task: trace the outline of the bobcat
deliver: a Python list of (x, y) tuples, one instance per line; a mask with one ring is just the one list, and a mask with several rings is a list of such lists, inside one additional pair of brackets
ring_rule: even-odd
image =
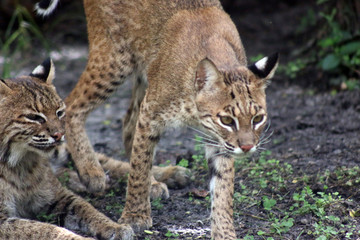
[[(106, 0), (84, 0), (84, 7), (87, 20), (89, 44), (89, 59), (85, 70), (76, 86), (66, 99), (67, 109), (66, 128), (70, 152), (73, 156), (81, 178), (90, 191), (99, 191), (105, 187), (105, 175), (87, 137), (84, 126), (87, 115), (96, 107), (105, 100), (127, 79), (134, 79), (131, 104), (124, 121), (123, 139), (130, 161), (126, 204), (119, 222), (131, 224), (135, 232), (152, 226), (149, 194), (151, 187), (151, 170), (155, 147), (163, 131), (167, 128), (184, 124), (194, 126), (204, 132), (207, 158), (211, 175), (210, 187), (212, 199), (211, 210), (212, 239), (236, 239), (233, 220), (234, 155), (254, 152), (258, 149), (260, 136), (267, 119), (265, 92), (268, 80), (273, 76), (278, 64), (278, 55), (274, 54), (248, 66), (244, 49), (235, 26), (228, 15), (224, 12), (218, 0), (136, 0), (128, 1)], [(46, 15), (52, 12), (59, 0), (44, 0), (37, 5), (38, 13)]]
[[(115, 223), (104, 215), (96, 210), (87, 202), (63, 187), (52, 172), (49, 162), (49, 158), (56, 147), (64, 141), (65, 123), (65, 104), (56, 93), (52, 82), (55, 70), (52, 62), (49, 58), (40, 65), (28, 76), (24, 76), (13, 79), (0, 79), (0, 225), (0, 239), (32, 239), (36, 240), (43, 239), (94, 239), (82, 237), (66, 229), (78, 230), (94, 236), (98, 239), (132, 239), (133, 231), (129, 225)], [(64, 228), (30, 219), (43, 212), (50, 214), (56, 214), (58, 221)]]

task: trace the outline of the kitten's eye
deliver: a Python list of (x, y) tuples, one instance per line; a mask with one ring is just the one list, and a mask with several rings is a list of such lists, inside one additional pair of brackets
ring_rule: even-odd
[(59, 119), (65, 116), (65, 111), (63, 110), (58, 110), (56, 113), (56, 114)]
[(230, 126), (234, 124), (234, 119), (228, 116), (222, 116), (221, 115), (220, 120), (222, 124)]
[(45, 123), (46, 121), (42, 116), (35, 114), (28, 114), (24, 116), (26, 117), (24, 118), (30, 119), (28, 120), (35, 121), (41, 123)]
[(252, 121), (254, 125), (258, 124), (263, 121), (264, 117), (264, 115), (258, 115), (254, 117)]

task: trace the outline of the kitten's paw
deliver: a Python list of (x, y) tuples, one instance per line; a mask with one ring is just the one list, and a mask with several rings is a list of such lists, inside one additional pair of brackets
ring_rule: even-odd
[(97, 239), (103, 239), (122, 240), (132, 240), (134, 236), (134, 232), (130, 225), (126, 224), (120, 224), (114, 223), (113, 225), (109, 226), (104, 226), (103, 230), (96, 234)]
[(150, 198), (153, 200), (154, 199), (159, 199), (157, 198), (165, 199), (169, 198), (169, 192), (167, 187), (165, 183), (154, 181), (151, 184), (150, 194)]
[(106, 185), (106, 175), (103, 170), (103, 169), (99, 163), (96, 164), (86, 164), (88, 165), (82, 167), (82, 169), (78, 169), (79, 174), (81, 181), (86, 187), (89, 192), (94, 193), (104, 192)]
[(189, 169), (179, 166), (171, 166), (163, 167), (153, 166), (153, 174), (155, 178), (157, 181), (165, 183), (169, 188), (174, 189), (184, 188), (185, 186), (189, 184), (191, 175), (191, 171)]
[(152, 220), (150, 216), (141, 215), (139, 214), (127, 213), (123, 213), (121, 217), (118, 221), (121, 225), (127, 224), (131, 226), (133, 230), (133, 231), (138, 233), (143, 231), (152, 227)]

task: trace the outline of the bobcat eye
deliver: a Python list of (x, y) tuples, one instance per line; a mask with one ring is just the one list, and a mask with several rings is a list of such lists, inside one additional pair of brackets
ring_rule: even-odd
[(264, 115), (258, 115), (253, 118), (252, 122), (254, 125), (258, 124), (262, 122), (264, 118)]
[(221, 115), (220, 120), (222, 124), (230, 126), (234, 124), (235, 123), (233, 118), (232, 118), (228, 116), (222, 116)]
[(45, 123), (46, 121), (42, 116), (35, 114), (29, 114), (25, 115), (25, 119), (26, 118), (29, 120), (41, 123)]
[(65, 111), (63, 110), (58, 110), (56, 113), (56, 114), (59, 119), (65, 116)]

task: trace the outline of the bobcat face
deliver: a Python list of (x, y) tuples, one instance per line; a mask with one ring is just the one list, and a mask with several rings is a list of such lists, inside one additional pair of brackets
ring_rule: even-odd
[(38, 66), (29, 76), (20, 77), (15, 79), (0, 80), (0, 115), (5, 116), (0, 119), (0, 154), (0, 160), (7, 161), (14, 166), (28, 150), (44, 156), (49, 156), (57, 145), (64, 141), (65, 127), (65, 105), (55, 91), (55, 87), (51, 83), (54, 76), (52, 62), (49, 60)]
[(260, 61), (249, 67), (238, 67), (234, 72), (220, 72), (212, 62), (208, 60), (203, 60), (198, 67), (196, 79), (196, 87), (198, 91), (196, 99), (198, 111), (200, 112), (200, 123), (211, 135), (213, 139), (205, 139), (210, 145), (214, 145), (220, 148), (222, 153), (235, 154), (251, 153), (256, 151), (259, 144), (260, 136), (267, 122), (266, 97), (265, 92), (266, 84), (266, 80), (270, 78), (275, 70), (277, 63), (277, 57), (275, 55)]

